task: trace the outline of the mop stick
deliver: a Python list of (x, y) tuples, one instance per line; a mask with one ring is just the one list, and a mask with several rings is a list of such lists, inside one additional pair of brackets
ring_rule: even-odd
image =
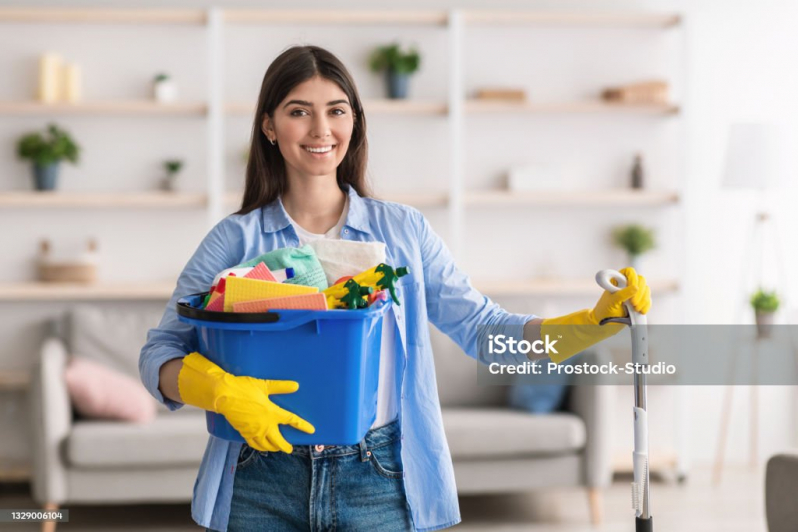
[[(633, 410), (634, 416), (634, 441), (633, 464), (632, 503), (636, 516), (636, 532), (653, 532), (653, 519), (650, 512), (647, 405), (646, 388), (646, 374), (642, 372), (643, 367), (648, 366), (647, 317), (637, 312), (628, 300), (624, 305), (628, 315), (624, 318), (607, 318), (601, 321), (601, 325), (611, 322), (629, 325), (632, 339), (632, 360), (637, 370), (634, 376), (634, 389), (635, 405)], [(603, 288), (612, 294), (626, 286), (626, 277), (619, 272), (612, 270), (602, 270), (596, 274), (596, 281)], [(611, 284), (611, 279), (615, 279), (618, 286)]]

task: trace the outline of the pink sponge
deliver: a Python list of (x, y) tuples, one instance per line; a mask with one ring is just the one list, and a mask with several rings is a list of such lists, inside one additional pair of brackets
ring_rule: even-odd
[(278, 282), (277, 280), (267, 266), (262, 262), (260, 262), (248, 273), (243, 277), (249, 279), (257, 279), (267, 281)]

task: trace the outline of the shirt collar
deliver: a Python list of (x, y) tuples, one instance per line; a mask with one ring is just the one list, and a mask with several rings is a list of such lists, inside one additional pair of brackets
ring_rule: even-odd
[[(353, 229), (370, 234), (370, 224), (367, 209), (363, 198), (359, 196), (354, 187), (348, 186), (347, 191), (349, 199), (349, 209), (345, 225)], [(292, 224), (279, 196), (276, 200), (262, 208), (262, 214), (263, 228), (264, 232), (272, 233), (282, 230)]]

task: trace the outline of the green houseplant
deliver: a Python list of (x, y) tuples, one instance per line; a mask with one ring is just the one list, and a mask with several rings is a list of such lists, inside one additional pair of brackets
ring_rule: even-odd
[(409, 85), (409, 76), (418, 70), (420, 65), (420, 55), (415, 47), (405, 48), (396, 42), (392, 44), (378, 47), (372, 53), (370, 59), (370, 67), (373, 72), (385, 72), (388, 86), (389, 97), (393, 99), (402, 99), (407, 97)]
[(54, 124), (49, 124), (44, 135), (40, 132), (33, 132), (25, 135), (18, 140), (17, 153), (20, 158), (30, 160), (32, 164), (34, 181), (36, 190), (53, 190), (56, 186), (60, 161), (65, 160), (75, 164), (79, 161), (80, 149), (69, 133)]
[(162, 182), (162, 189), (166, 191), (175, 191), (175, 181), (184, 164), (183, 160), (175, 159), (173, 160), (167, 160), (163, 162), (163, 167), (166, 172), (166, 175)]
[(613, 239), (616, 245), (626, 251), (630, 265), (637, 270), (639, 270), (639, 256), (656, 247), (654, 232), (653, 230), (637, 224), (631, 224), (618, 227), (613, 230)]
[(774, 320), (774, 316), (780, 305), (779, 297), (775, 291), (766, 291), (761, 288), (750, 297), (750, 303), (755, 312), (755, 316), (758, 338), (769, 338)]

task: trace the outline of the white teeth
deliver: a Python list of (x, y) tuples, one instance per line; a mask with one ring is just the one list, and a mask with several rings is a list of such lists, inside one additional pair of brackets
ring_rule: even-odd
[(305, 147), (303, 148), (312, 153), (325, 153), (331, 151), (332, 147), (333, 146), (329, 146), (322, 148), (317, 148)]

